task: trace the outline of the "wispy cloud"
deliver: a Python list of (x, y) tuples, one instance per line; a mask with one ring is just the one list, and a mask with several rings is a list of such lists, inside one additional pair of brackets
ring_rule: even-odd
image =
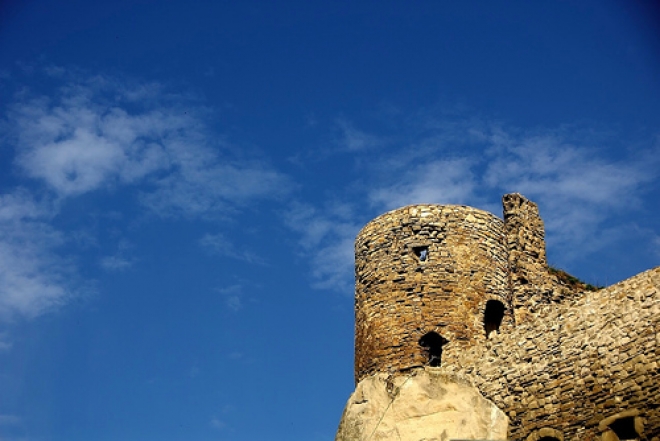
[(227, 420), (234, 409), (234, 406), (228, 404), (223, 406), (222, 405), (222, 409), (211, 417), (210, 424), (214, 429), (223, 430), (232, 430), (227, 422)]
[(549, 134), (508, 137), (508, 142), (493, 146), (484, 178), (484, 184), (498, 188), (505, 192), (519, 191), (542, 205), (547, 232), (556, 240), (556, 245), (562, 247), (571, 244), (593, 248), (596, 241), (602, 241), (608, 230), (606, 220), (626, 209), (635, 210), (640, 204), (643, 185), (658, 177), (659, 161), (646, 153), (639, 153), (636, 157), (616, 160), (608, 157), (589, 145), (575, 144), (560, 134)]
[(7, 332), (0, 332), (0, 352), (8, 351), (12, 348), (13, 344), (11, 341)]
[[(539, 204), (549, 238), (555, 248), (567, 259), (592, 252), (620, 240), (625, 229), (618, 216), (641, 207), (645, 186), (660, 177), (659, 145), (647, 141), (647, 151), (631, 151), (627, 156), (625, 142), (593, 129), (566, 128), (525, 130), (471, 117), (419, 115), (421, 122), (390, 139), (390, 143), (375, 156), (370, 152), (361, 153), (356, 149), (355, 162), (360, 166), (360, 176), (346, 185), (346, 197), (356, 208), (351, 215), (339, 217), (322, 205), (312, 203), (292, 205), (285, 216), (287, 224), (300, 235), (301, 250), (310, 263), (316, 287), (348, 291), (352, 285), (353, 241), (359, 229), (365, 222), (387, 210), (418, 203), (463, 204), (475, 206), (500, 215), (499, 197), (507, 192), (520, 192)], [(352, 123), (344, 122), (347, 133), (361, 133)], [(607, 148), (593, 146), (608, 141)], [(340, 198), (341, 190), (333, 196)]]
[[(160, 83), (145, 83), (102, 75), (90, 75), (78, 70), (58, 67), (45, 69), (33, 69), (31, 75), (45, 75), (49, 81), (59, 83), (59, 87), (46, 95), (23, 88), (18, 91), (2, 119), (2, 143), (15, 153), (15, 170), (35, 191), (17, 190), (0, 196), (0, 319), (7, 320), (17, 316), (34, 317), (63, 305), (78, 293), (75, 263), (61, 252), (69, 234), (53, 227), (53, 220), (59, 213), (63, 203), (86, 194), (108, 195), (121, 187), (128, 187), (146, 212), (163, 217), (214, 219), (238, 215), (251, 201), (280, 198), (292, 189), (291, 179), (268, 164), (260, 155), (234, 154), (235, 149), (207, 127), (210, 112), (190, 97), (170, 93)], [(214, 253), (254, 263), (264, 263), (260, 257), (235, 247), (221, 234), (205, 236), (200, 243)], [(121, 248), (98, 259), (100, 266), (107, 271), (126, 270), (135, 264), (136, 260)], [(241, 309), (240, 297), (234, 297), (227, 306), (235, 310)], [(86, 237), (86, 242), (99, 245), (95, 237)], [(36, 203), (35, 192), (43, 196)]]
[(294, 203), (284, 214), (284, 220), (290, 228), (300, 234), (301, 255), (309, 259), (312, 270), (313, 286), (322, 289), (335, 289), (347, 294), (351, 294), (353, 285), (354, 241), (355, 236), (360, 229), (359, 222), (355, 220), (352, 210), (343, 205), (338, 205), (322, 208), (314, 207), (308, 204)]
[(211, 254), (217, 255), (243, 261), (250, 263), (265, 264), (265, 260), (252, 251), (251, 251), (244, 246), (233, 243), (226, 235), (221, 233), (213, 234), (207, 233), (199, 240), (199, 244)]
[(7, 414), (0, 414), (0, 426), (3, 426), (20, 424), (22, 420), (21, 418), (15, 415)]
[(210, 425), (212, 428), (220, 430), (220, 429), (224, 429), (228, 426), (225, 422), (214, 416), (215, 417), (212, 417), (210, 421)]
[(127, 270), (133, 266), (137, 261), (137, 259), (128, 256), (129, 250), (133, 247), (127, 240), (121, 240), (117, 246), (117, 250), (114, 254), (102, 257), (100, 261), (101, 267), (107, 271), (115, 272)]
[(27, 175), (43, 182), (61, 199), (116, 186), (141, 184), (141, 201), (155, 213), (165, 216), (195, 216), (225, 213), (252, 199), (278, 197), (290, 189), (290, 180), (260, 159), (233, 159), (230, 147), (219, 142), (209, 132), (204, 120), (204, 110), (183, 98), (165, 94), (159, 84), (132, 84), (101, 76), (91, 77), (72, 74), (58, 92), (48, 97), (40, 96), (28, 98), (23, 93), (11, 107), (7, 126), (11, 128), (11, 137), (17, 150), (17, 162)]
[(109, 271), (122, 271), (127, 269), (131, 267), (135, 262), (134, 260), (126, 258), (120, 255), (114, 255), (112, 256), (107, 256), (102, 258), (100, 262), (101, 267)]
[(63, 197), (73, 196), (117, 183), (130, 183), (156, 171), (168, 168), (170, 164), (164, 147), (161, 142), (188, 125), (189, 121), (177, 115), (167, 115), (157, 111), (152, 111), (138, 115), (131, 115), (123, 109), (109, 104), (102, 105), (95, 102), (91, 92), (74, 89), (58, 100), (38, 98), (16, 104), (13, 108), (10, 119), (16, 129), (16, 138), (19, 151), (18, 162), (29, 176), (42, 180)]
[(236, 163), (210, 164), (201, 156), (180, 161), (178, 168), (171, 174), (154, 182), (155, 190), (151, 192), (144, 192), (141, 199), (148, 208), (163, 216), (175, 216), (182, 215), (188, 217), (227, 215), (235, 213), (249, 200), (279, 197), (287, 193), (290, 188), (290, 180), (282, 174), (258, 163)]
[(352, 152), (359, 152), (373, 149), (385, 145), (385, 139), (382, 137), (378, 137), (361, 130), (356, 129), (351, 123), (344, 119), (339, 119), (337, 123), (341, 132), (341, 136), (338, 143), (341, 149)]
[(371, 203), (382, 209), (388, 210), (411, 204), (428, 203), (461, 204), (474, 199), (477, 182), (471, 168), (473, 160), (466, 158), (459, 159), (437, 160), (426, 163), (417, 164), (400, 173), (394, 181), (384, 186), (378, 186), (370, 191), (368, 196)]
[[(616, 215), (623, 209), (634, 209), (639, 206), (644, 185), (659, 177), (658, 146), (652, 145), (651, 151), (637, 152), (627, 157), (609, 155), (602, 149), (594, 148), (579, 130), (525, 130), (504, 127), (499, 124), (468, 120), (451, 124), (437, 122), (438, 130), (425, 133), (424, 137), (414, 141), (416, 145), (425, 147), (416, 149), (414, 158), (402, 162), (400, 153), (394, 152), (395, 162), (386, 157), (377, 164), (379, 181), (367, 186), (368, 199), (373, 203), (387, 209), (419, 202), (468, 204), (492, 210), (498, 215), (501, 209), (488, 200), (509, 192), (520, 192), (540, 204), (548, 232), (560, 247), (570, 244), (594, 245), (591, 232), (599, 228), (602, 233), (596, 241), (601, 241), (607, 233), (606, 221)], [(450, 147), (448, 140), (454, 140)], [(397, 168), (391, 166), (393, 161)]]
[(227, 287), (217, 289), (218, 292), (222, 294), (225, 298), (225, 305), (231, 310), (235, 313), (242, 309), (244, 306), (243, 296), (244, 298), (243, 286), (239, 284), (235, 284)]
[(9, 320), (17, 316), (34, 317), (50, 310), (64, 303), (75, 292), (75, 267), (56, 253), (56, 248), (63, 244), (63, 236), (48, 224), (47, 208), (33, 199), (23, 190), (12, 193), (0, 195), (0, 319)]
[(226, 305), (235, 312), (239, 311), (242, 307), (243, 305), (240, 297), (236, 295), (231, 295), (233, 296), (228, 296), (226, 301)]

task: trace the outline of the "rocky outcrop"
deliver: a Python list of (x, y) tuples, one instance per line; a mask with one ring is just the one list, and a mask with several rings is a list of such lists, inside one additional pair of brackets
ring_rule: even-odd
[(382, 373), (367, 377), (360, 381), (345, 408), (335, 441), (448, 441), (452, 439), (478, 439), (503, 440), (507, 438), (508, 417), (491, 402), (484, 398), (476, 388), (462, 376), (442, 372), (440, 368), (427, 367), (392, 376)]

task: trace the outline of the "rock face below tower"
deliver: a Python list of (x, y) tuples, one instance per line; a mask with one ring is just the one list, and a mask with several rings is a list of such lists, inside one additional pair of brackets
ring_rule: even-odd
[(507, 438), (508, 417), (491, 402), (483, 397), (477, 388), (461, 376), (441, 372), (440, 368), (429, 368), (413, 370), (407, 375), (402, 374), (392, 377), (382, 373), (368, 377), (361, 381), (347, 403), (335, 441), (447, 441), (451, 439), (478, 439), (503, 440)]

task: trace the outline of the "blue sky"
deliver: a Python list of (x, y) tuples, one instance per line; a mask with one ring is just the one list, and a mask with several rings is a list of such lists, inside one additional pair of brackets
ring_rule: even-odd
[(660, 258), (660, 37), (657, 7), (651, 3), (614, 1), (554, 2), (509, 1), (421, 2), (238, 2), (11, 0), (0, 3), (0, 440), (87, 441), (173, 441), (332, 440), (346, 400), (353, 389), (353, 240), (362, 225), (383, 212), (410, 203), (450, 203), (477, 206), (501, 216), (500, 195), (517, 190), (538, 203), (546, 223), (549, 262), (594, 284), (607, 285), (658, 265)]

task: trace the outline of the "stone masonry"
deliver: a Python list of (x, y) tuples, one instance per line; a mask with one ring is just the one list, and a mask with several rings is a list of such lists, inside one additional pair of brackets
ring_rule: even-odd
[[(468, 207), (419, 205), (390, 212), (374, 220), (361, 231), (356, 242), (356, 355), (355, 359), (356, 381), (369, 374), (380, 371), (394, 371), (425, 365), (429, 359), (419, 351), (419, 340), (429, 332), (435, 332), (454, 346), (466, 349), (473, 340), (485, 341), (482, 318), (486, 301), (493, 298), (508, 305), (507, 255), (502, 221), (489, 213)], [(420, 255), (424, 250), (427, 254), (423, 260)], [(510, 325), (511, 320), (508, 316), (505, 324)]]
[(548, 269), (545, 254), (544, 227), (536, 205), (517, 193), (503, 197), (504, 221), (487, 212), (465, 206), (443, 205), (414, 205), (389, 212), (368, 223), (356, 238), (355, 351), (355, 384), (377, 374), (395, 378), (428, 369), (464, 378), (509, 417), (508, 438), (513, 440), (542, 441), (594, 440), (613, 441), (628, 439), (660, 441), (660, 266), (602, 290), (586, 291), (583, 285), (570, 284)]

